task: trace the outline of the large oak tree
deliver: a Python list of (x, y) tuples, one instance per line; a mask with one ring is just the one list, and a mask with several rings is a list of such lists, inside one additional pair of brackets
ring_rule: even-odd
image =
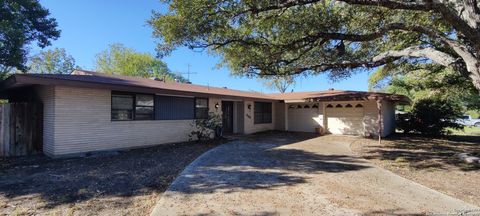
[(388, 64), (392, 66), (403, 64), (436, 64), (446, 68), (452, 68), (473, 83), (476, 89), (480, 91), (480, 12), (477, 0), (306, 0), (168, 0), (169, 8), (168, 13), (154, 13), (149, 23), (154, 27), (154, 36), (160, 40), (158, 50), (161, 55), (167, 54), (179, 46), (186, 46), (193, 49), (207, 49), (221, 55), (234, 74), (260, 76), (294, 74), (315, 74), (326, 72), (334, 79), (347, 77), (356, 72)]

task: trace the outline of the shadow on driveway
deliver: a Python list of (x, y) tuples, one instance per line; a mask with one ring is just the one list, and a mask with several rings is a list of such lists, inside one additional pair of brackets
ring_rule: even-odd
[(228, 193), (246, 189), (251, 190), (260, 189), (269, 190), (279, 187), (305, 183), (308, 178), (308, 174), (314, 174), (323, 172), (336, 173), (353, 171), (368, 168), (364, 161), (348, 155), (325, 155), (307, 151), (300, 149), (282, 148), (282, 146), (307, 140), (312, 138), (312, 134), (285, 133), (275, 133), (271, 132), (259, 134), (225, 144), (210, 151), (199, 158), (183, 172), (188, 174), (180, 176), (169, 189), (170, 191), (189, 194), (196, 193), (213, 193), (217, 191)]

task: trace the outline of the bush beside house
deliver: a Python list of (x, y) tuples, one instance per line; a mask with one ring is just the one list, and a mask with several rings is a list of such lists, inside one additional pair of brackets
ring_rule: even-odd
[(425, 99), (420, 99), (414, 103), (411, 110), (406, 113), (397, 115), (396, 122), (397, 120), (397, 128), (405, 133), (415, 133), (434, 136), (447, 134), (448, 132), (447, 128), (462, 129), (463, 126), (455, 122), (462, 114), (462, 107), (455, 103), (444, 99), (427, 98)]

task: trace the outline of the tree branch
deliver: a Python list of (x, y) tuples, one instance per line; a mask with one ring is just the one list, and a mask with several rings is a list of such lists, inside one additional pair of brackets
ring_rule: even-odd
[(423, 58), (427, 58), (441, 65), (446, 66), (450, 66), (456, 62), (456, 59), (450, 55), (446, 53), (436, 50), (430, 47), (423, 48), (421, 47), (416, 46), (412, 47), (409, 47), (405, 49), (397, 51), (388, 51), (381, 54), (377, 56), (372, 59), (374, 61), (378, 61), (385, 58), (398, 57), (410, 57)]
[(430, 4), (426, 3), (419, 3), (416, 1), (405, 1), (401, 2), (388, 0), (338, 0), (348, 4), (355, 5), (377, 6), (380, 6), (391, 9), (413, 10), (420, 11), (428, 11), (432, 9)]
[[(343, 69), (368, 68), (372, 68), (384, 65), (395, 61), (405, 57), (414, 58), (427, 58), (441, 65), (446, 66), (450, 66), (456, 63), (456, 59), (450, 55), (446, 53), (439, 51), (429, 47), (424, 48), (416, 46), (412, 46), (402, 50), (394, 51), (388, 51), (376, 56), (370, 60), (358, 61), (326, 62), (320, 64), (312, 65), (304, 67), (297, 68), (291, 75), (301, 74), (306, 71), (315, 71), (319, 72), (332, 70), (339, 69)], [(264, 68), (260, 66), (255, 66), (251, 67), (260, 71), (253, 74), (257, 75), (266, 76), (273, 75), (277, 75), (276, 73), (272, 73), (267, 67)]]
[[(450, 0), (421, 0), (425, 3), (418, 3), (418, 1), (408, 2), (400, 2), (388, 0), (338, 0), (349, 4), (354, 5), (375, 6), (379, 6), (391, 9), (413, 10), (420, 11), (434, 11), (441, 15), (446, 21), (461, 33), (467, 37), (472, 43), (477, 44), (480, 39), (480, 31), (478, 31), (480, 23), (480, 16), (477, 5), (476, 0), (466, 0), (458, 2)], [(452, 11), (450, 4), (453, 5), (454, 10)], [(480, 51), (480, 46), (477, 46), (477, 50)]]

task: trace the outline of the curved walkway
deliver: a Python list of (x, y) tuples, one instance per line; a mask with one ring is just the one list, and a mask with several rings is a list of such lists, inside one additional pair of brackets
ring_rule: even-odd
[(403, 178), (388, 171), (373, 165), (351, 153), (349, 145), (356, 138), (345, 136), (328, 136), (313, 138), (303, 135), (286, 133), (282, 134), (259, 135), (231, 142), (211, 150), (200, 157), (186, 168), (163, 195), (151, 215), (342, 215), (365, 214), (391, 214), (446, 213), (458, 210), (479, 208)]

